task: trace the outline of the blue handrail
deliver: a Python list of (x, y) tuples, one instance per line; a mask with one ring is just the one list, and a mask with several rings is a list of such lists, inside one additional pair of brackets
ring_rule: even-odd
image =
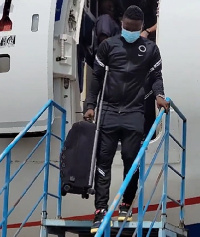
[[(158, 178), (156, 182), (157, 187), (157, 183), (160, 179), (161, 174), (164, 173), (164, 178), (163, 191), (157, 211), (155, 217), (150, 226), (147, 236), (149, 236), (156, 220), (159, 211), (162, 206), (162, 223), (166, 222), (166, 217), (167, 193), (167, 189), (168, 165), (169, 167), (168, 160), (169, 143), (170, 131), (170, 112), (166, 114), (165, 125), (165, 132), (158, 147), (154, 156), (150, 164), (148, 169), (145, 174), (145, 152), (157, 128), (161, 121), (164, 114), (164, 109), (161, 109), (155, 121), (140, 150), (122, 184), (104, 219), (95, 236), (95, 237), (99, 237), (103, 235), (107, 237), (111, 235), (107, 234), (110, 233), (110, 222), (111, 218), (123, 195), (130, 181), (138, 166), (140, 166), (139, 188), (138, 217), (137, 236), (141, 237), (143, 233), (143, 222), (144, 216), (147, 210), (156, 188), (154, 188), (152, 194), (150, 195), (150, 199), (147, 203), (144, 209), (144, 184), (149, 174), (151, 169), (154, 164), (161, 147), (164, 141), (164, 164)], [(182, 154), (181, 175), (181, 179), (180, 206), (181, 206), (180, 213), (180, 222), (183, 223), (184, 221), (184, 210), (185, 188), (185, 174), (186, 152), (186, 123), (187, 121), (185, 117), (175, 105), (171, 99), (167, 97), (166, 101), (170, 102), (170, 105), (183, 121), (182, 145), (176, 139), (175, 141), (182, 149)]]
[[(60, 152), (64, 144), (65, 136), (66, 114), (66, 110), (64, 109), (53, 101), (49, 100), (37, 114), (25, 127), (7, 147), (0, 155), (0, 165), (3, 160), (6, 160), (5, 175), (5, 182), (3, 186), (0, 190), (0, 196), (4, 191), (3, 206), (3, 211), (2, 220), (0, 220), (0, 229), (2, 229), (1, 237), (7, 237), (7, 226), (8, 218), (13, 211), (14, 211), (16, 207), (29, 190), (40, 174), (44, 171), (44, 185), (43, 192), (34, 206), (23, 222), (20, 227), (15, 234), (17, 237), (21, 230), (42, 200), (43, 200), (43, 209), (42, 207), (43, 218), (47, 217), (46, 216), (47, 210), (47, 195), (57, 198), (57, 218), (61, 218), (61, 204), (62, 200), (61, 195), (61, 182), (59, 178), (58, 193), (57, 195), (48, 192), (49, 172), (49, 165), (59, 169), (59, 167), (56, 167), (50, 163), (50, 148), (51, 136), (53, 136), (60, 141)], [(45, 158), (44, 162), (41, 168), (30, 183), (24, 190), (20, 197), (10, 210), (8, 205), (9, 201), (9, 185), (22, 169), (35, 152), (40, 146), (46, 138), (46, 143)], [(11, 162), (11, 154), (12, 150), (17, 144), (37, 121), (41, 116), (48, 108), (47, 130), (45, 134), (22, 163), (12, 176), (10, 176)], [(62, 113), (61, 128), (61, 134), (62, 135), (58, 136), (52, 133), (53, 108), (57, 109)]]

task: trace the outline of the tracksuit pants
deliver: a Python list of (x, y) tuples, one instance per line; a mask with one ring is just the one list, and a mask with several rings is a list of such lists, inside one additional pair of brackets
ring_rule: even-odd
[[(123, 117), (119, 118), (121, 122), (116, 122), (117, 117), (109, 116), (108, 114), (107, 120), (109, 120), (107, 124), (109, 124), (110, 119), (114, 119), (115, 125), (111, 126), (102, 126), (100, 131), (99, 144), (97, 152), (96, 174), (95, 177), (95, 191), (96, 189), (95, 198), (95, 209), (108, 209), (109, 191), (111, 180), (111, 168), (112, 164), (117, 148), (119, 140), (121, 143), (121, 155), (123, 162), (124, 168), (124, 172), (123, 177), (125, 178), (135, 159), (140, 148), (143, 133), (133, 128), (129, 127), (128, 128), (121, 126), (124, 122)], [(124, 194), (122, 202), (127, 204), (131, 204), (135, 196), (138, 187), (139, 169), (137, 169), (130, 182)], [(142, 118), (141, 121), (137, 121), (137, 123), (143, 123)]]

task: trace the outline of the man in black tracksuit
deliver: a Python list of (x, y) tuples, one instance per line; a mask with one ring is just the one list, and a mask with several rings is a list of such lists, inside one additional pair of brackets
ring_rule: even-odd
[[(105, 91), (101, 121), (101, 130), (99, 140), (99, 145), (97, 153), (97, 158), (95, 184), (95, 205), (96, 209), (94, 222), (90, 233), (95, 233), (100, 225), (103, 218), (108, 208), (109, 192), (111, 177), (111, 165), (120, 139), (121, 143), (121, 151), (124, 168), (124, 177), (126, 176), (140, 148), (141, 141), (143, 136), (144, 118), (144, 98), (145, 94), (144, 89), (145, 81), (149, 73), (153, 74), (154, 81), (152, 87), (157, 100), (158, 107), (164, 107), (167, 111), (169, 106), (164, 98), (163, 81), (161, 71), (161, 59), (159, 50), (155, 43), (147, 39), (140, 36), (143, 23), (143, 13), (141, 9), (135, 6), (130, 6), (125, 12), (123, 17), (121, 34), (104, 40), (100, 45), (95, 59), (94, 66), (93, 78), (87, 102), (87, 111), (84, 117), (88, 119), (94, 118), (94, 110), (96, 106), (98, 95), (102, 87), (105, 71), (105, 66), (109, 66), (109, 71)], [(119, 221), (123, 221), (135, 196), (139, 174), (139, 170), (136, 171), (124, 194), (122, 202), (119, 208)], [(128, 218), (131, 221), (132, 212)]]

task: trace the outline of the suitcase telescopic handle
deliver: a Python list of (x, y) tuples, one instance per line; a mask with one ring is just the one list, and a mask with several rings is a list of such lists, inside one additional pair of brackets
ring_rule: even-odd
[(100, 97), (99, 108), (97, 119), (97, 123), (96, 128), (94, 142), (92, 156), (91, 162), (91, 166), (89, 180), (89, 186), (91, 186), (93, 185), (94, 173), (95, 165), (96, 161), (96, 157), (98, 141), (100, 126), (101, 117), (103, 102), (105, 90), (106, 84), (109, 68), (108, 66), (105, 66), (105, 74), (103, 84), (102, 92)]

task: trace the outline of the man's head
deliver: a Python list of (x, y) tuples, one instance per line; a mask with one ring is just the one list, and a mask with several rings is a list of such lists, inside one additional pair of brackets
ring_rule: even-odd
[(144, 19), (144, 15), (141, 9), (138, 7), (134, 5), (128, 7), (126, 11), (124, 13), (122, 21), (122, 26), (125, 30), (133, 32), (134, 31), (140, 31), (142, 28)]
[(122, 37), (129, 43), (133, 43), (140, 37), (140, 33), (142, 29), (144, 17), (144, 15), (141, 9), (135, 5), (128, 7), (123, 16), (122, 23)]
[(114, 9), (114, 4), (112, 0), (102, 0), (101, 3), (100, 10), (100, 14), (107, 14), (111, 16), (112, 17), (114, 17), (114, 11), (115, 7)]

